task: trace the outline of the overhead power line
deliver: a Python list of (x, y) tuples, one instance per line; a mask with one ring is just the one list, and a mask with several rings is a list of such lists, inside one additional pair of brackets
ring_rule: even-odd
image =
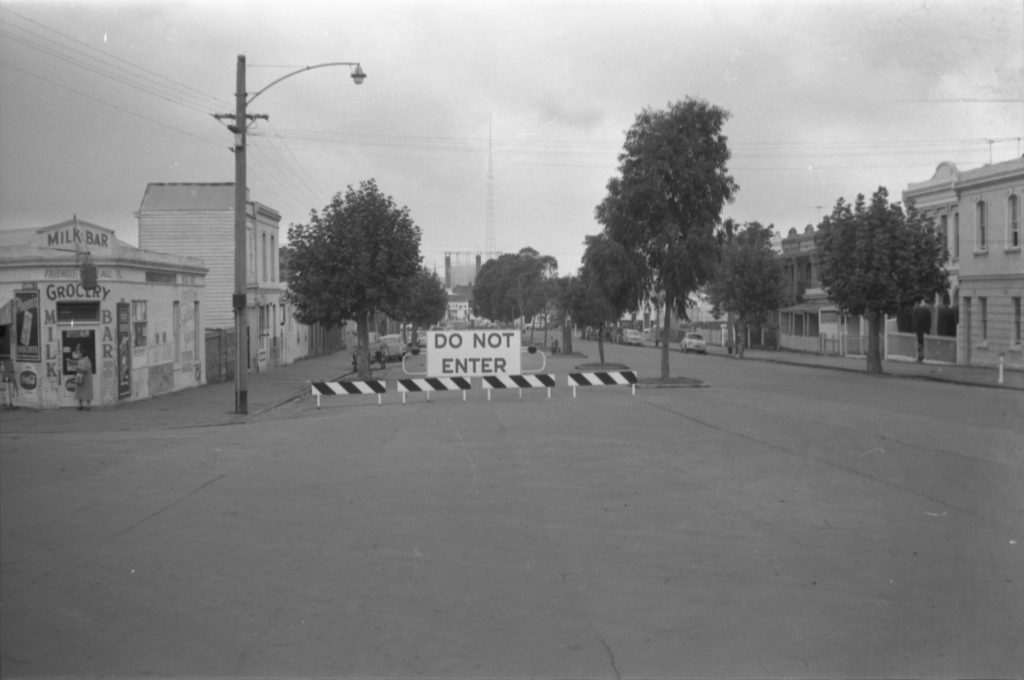
[(206, 143), (222, 146), (221, 143), (200, 136), (194, 133), (123, 107), (81, 91), (67, 86), (35, 73), (11, 64), (1, 59), (0, 64), (52, 85), (108, 107), (152, 123), (192, 137)]
[(174, 104), (195, 110), (205, 111), (211, 108), (231, 105), (228, 101), (205, 93), (193, 87), (117, 56), (106, 52), (0, 4), (0, 11), (17, 18), (21, 23), (17, 23), (6, 18), (0, 18), (0, 33), (9, 39), (31, 49), (105, 78), (117, 83)]

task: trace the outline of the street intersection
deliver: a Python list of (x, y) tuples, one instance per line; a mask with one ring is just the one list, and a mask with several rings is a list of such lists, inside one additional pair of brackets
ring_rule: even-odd
[[(601, 387), (553, 390), (495, 391), (491, 398), (444, 393), (380, 405), (368, 396), (290, 399), (245, 423), (98, 431), (7, 432), (0, 456), (2, 504), (2, 662), (5, 677), (102, 676), (201, 677), (1020, 677), (1024, 666), (1024, 439), (1021, 392), (861, 375), (714, 357), (672, 355), (672, 372), (704, 381), (702, 388)], [(653, 376), (658, 356), (646, 348), (616, 348), (612, 358)]]

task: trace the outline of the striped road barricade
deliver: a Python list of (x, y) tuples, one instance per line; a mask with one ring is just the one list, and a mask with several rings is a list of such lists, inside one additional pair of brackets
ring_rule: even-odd
[(568, 385), (573, 389), (573, 397), (576, 397), (577, 386), (598, 386), (621, 385), (631, 385), (632, 396), (635, 396), (638, 379), (636, 371), (600, 371), (596, 372), (576, 373), (568, 373)]
[(490, 402), (492, 389), (518, 389), (520, 399), (522, 399), (522, 388), (547, 388), (547, 398), (551, 399), (551, 389), (555, 384), (555, 375), (539, 373), (537, 374), (515, 375), (492, 375), (482, 376), (482, 387), (487, 390), (487, 397)]
[(426, 392), (428, 402), (432, 391), (449, 391), (462, 390), (463, 401), (466, 401), (466, 391), (471, 388), (470, 380), (465, 377), (449, 377), (447, 378), (403, 378), (397, 380), (397, 389), (402, 395), (402, 404), (406, 403), (406, 394), (412, 392)]
[(358, 381), (316, 382), (312, 382), (312, 393), (316, 398), (317, 409), (321, 408), (321, 395), (340, 395), (373, 394), (377, 395), (378, 407), (382, 402), (382, 394), (386, 393), (386, 382), (382, 380), (372, 380)]

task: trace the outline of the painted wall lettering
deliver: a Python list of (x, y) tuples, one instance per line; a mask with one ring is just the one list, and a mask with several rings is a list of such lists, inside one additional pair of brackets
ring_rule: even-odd
[(109, 247), (109, 240), (107, 234), (96, 232), (86, 228), (77, 226), (67, 228), (47, 234), (47, 246), (51, 247), (61, 245), (68, 245), (82, 243), (104, 248)]
[(102, 286), (93, 290), (88, 290), (78, 283), (69, 283), (67, 284), (48, 284), (46, 290), (47, 299), (52, 301), (64, 299), (76, 299), (81, 298), (106, 300), (111, 292), (109, 288)]
[[(50, 280), (75, 281), (79, 279), (81, 275), (80, 268), (67, 266), (65, 267), (49, 267), (43, 269), (43, 278)], [(101, 267), (97, 269), (97, 278), (103, 280), (123, 279), (123, 276), (119, 268)]]

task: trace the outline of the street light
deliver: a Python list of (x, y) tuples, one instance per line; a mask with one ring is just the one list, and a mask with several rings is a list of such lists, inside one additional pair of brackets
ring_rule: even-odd
[(234, 208), (235, 226), (235, 289), (232, 301), (234, 313), (236, 344), (235, 387), (235, 412), (241, 414), (247, 414), (247, 381), (246, 377), (248, 352), (247, 305), (246, 243), (247, 219), (246, 137), (248, 122), (259, 118), (268, 119), (266, 114), (251, 115), (247, 113), (247, 106), (269, 88), (290, 77), (314, 69), (335, 66), (347, 66), (351, 68), (350, 76), (356, 85), (361, 84), (367, 76), (358, 62), (332, 62), (303, 67), (280, 77), (250, 96), (246, 90), (246, 63), (244, 54), (237, 57), (236, 92), (236, 112), (232, 114), (214, 114), (217, 119), (233, 119), (235, 124), (227, 126), (235, 136), (235, 204)]

